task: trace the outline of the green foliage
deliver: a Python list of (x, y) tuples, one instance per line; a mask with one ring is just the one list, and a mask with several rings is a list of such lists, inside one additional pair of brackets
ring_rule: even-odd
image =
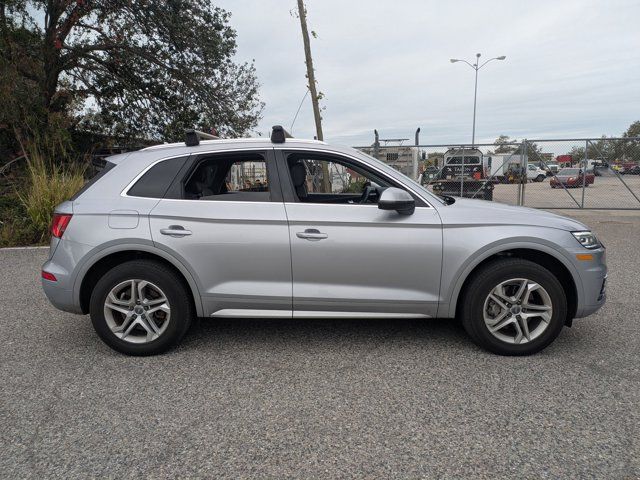
[(367, 179), (365, 178), (359, 178), (361, 179), (355, 180), (355, 181), (351, 179), (349, 180), (349, 184), (345, 190), (344, 193), (362, 193), (364, 190)]
[(59, 152), (66, 158), (64, 144), (59, 143), (59, 138), (49, 137), (19, 141), (25, 152), (25, 159), (21, 161), (24, 167), (13, 174), (10, 180), (4, 175), (0, 205), (0, 245), (4, 246), (39, 243), (47, 239), (52, 215), (56, 206), (71, 197), (84, 183), (84, 168), (77, 163), (69, 162), (60, 163), (51, 161), (52, 152)]
[(35, 231), (27, 217), (24, 207), (18, 196), (15, 192), (3, 192), (0, 196), (0, 248), (33, 244), (39, 242), (41, 237)]
[(517, 147), (509, 144), (518, 142), (516, 139), (512, 139), (506, 135), (500, 135), (494, 142), (497, 147), (495, 148), (493, 153), (498, 154), (507, 154), (515, 152)]
[(78, 166), (70, 165), (64, 166), (56, 165), (46, 161), (40, 154), (32, 154), (28, 161), (28, 186), (25, 194), (18, 194), (24, 207), (33, 229), (41, 242), (46, 238), (53, 213), (56, 206), (69, 198), (84, 185), (84, 170)]
[(640, 138), (640, 121), (635, 121), (630, 125), (628, 129), (624, 132), (623, 137), (629, 138), (631, 137)]
[(58, 124), (65, 123), (65, 128), (85, 130), (125, 138), (173, 139), (187, 127), (196, 127), (205, 130), (214, 126), (221, 135), (236, 136), (243, 134), (256, 125), (262, 108), (253, 64), (235, 64), (236, 32), (228, 25), (230, 14), (212, 4), (211, 0), (184, 0), (168, 2), (157, 0), (28, 0), (0, 2), (0, 91), (5, 94), (0, 102), (0, 120), (10, 131), (23, 129), (25, 124), (38, 131), (50, 124), (52, 115), (59, 115)]

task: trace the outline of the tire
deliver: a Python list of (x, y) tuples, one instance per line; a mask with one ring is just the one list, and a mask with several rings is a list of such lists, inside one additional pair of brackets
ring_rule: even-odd
[[(179, 343), (189, 328), (193, 315), (191, 294), (182, 278), (161, 263), (147, 260), (136, 260), (121, 264), (111, 269), (98, 281), (93, 290), (90, 301), (90, 316), (95, 330), (101, 339), (114, 350), (128, 355), (141, 356), (160, 354)], [(132, 283), (136, 288), (130, 288)]]
[(546, 178), (546, 176), (541, 174), (542, 175), (538, 175), (538, 177), (536, 179), (537, 182), (543, 182)]
[[(564, 326), (567, 313), (567, 302), (563, 287), (555, 276), (547, 269), (527, 260), (506, 258), (492, 261), (473, 275), (463, 293), (460, 314), (463, 326), (473, 341), (482, 348), (500, 355), (518, 356), (529, 355), (539, 352), (555, 340)], [(537, 285), (538, 289), (532, 289), (528, 298), (531, 309), (519, 304), (504, 301), (502, 305), (509, 305), (511, 309), (505, 310), (489, 297), (501, 284), (506, 283), (501, 292), (514, 291), (508, 289), (517, 288), (518, 282), (513, 282), (513, 286), (509, 283), (512, 279), (517, 280), (528, 279), (527, 289)], [(495, 333), (491, 333), (487, 320), (487, 311), (495, 312), (495, 318), (489, 318), (489, 324), (505, 313), (504, 319), (495, 323), (496, 328), (502, 323), (509, 321), (507, 325)], [(523, 321), (527, 324), (527, 330), (530, 340), (523, 334)], [(551, 313), (537, 310), (551, 306)], [(528, 320), (524, 320), (525, 315), (532, 317)], [(514, 336), (512, 341), (508, 341), (510, 335)], [(548, 317), (548, 321), (543, 320), (543, 316)], [(519, 306), (521, 310), (517, 316)]]

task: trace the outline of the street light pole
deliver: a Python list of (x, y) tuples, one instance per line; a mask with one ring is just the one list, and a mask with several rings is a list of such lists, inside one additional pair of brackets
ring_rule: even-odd
[(478, 70), (479, 59), (482, 54), (478, 53), (476, 55), (476, 62), (474, 65), (475, 75), (474, 98), (473, 120), (472, 137), (472, 146), (475, 146), (475, 137), (476, 115), (477, 96), (478, 74)]
[(477, 100), (478, 71), (488, 63), (494, 60), (499, 60), (501, 61), (506, 59), (506, 56), (495, 57), (488, 60), (481, 65), (479, 64), (479, 60), (482, 54), (478, 53), (476, 55), (476, 64), (471, 64), (465, 60), (455, 59), (450, 59), (451, 63), (461, 62), (465, 63), (475, 70), (474, 100), (473, 117), (472, 140), (472, 146), (475, 146), (475, 134), (476, 122)]

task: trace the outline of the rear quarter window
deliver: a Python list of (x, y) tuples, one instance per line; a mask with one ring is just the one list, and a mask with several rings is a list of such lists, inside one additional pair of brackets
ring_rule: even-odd
[(153, 166), (128, 190), (127, 195), (131, 196), (153, 198), (163, 198), (174, 179), (187, 160), (188, 156), (183, 157), (174, 158), (161, 161)]

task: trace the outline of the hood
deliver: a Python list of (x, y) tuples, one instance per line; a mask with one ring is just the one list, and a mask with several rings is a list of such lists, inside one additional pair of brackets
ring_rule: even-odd
[(539, 226), (571, 231), (590, 230), (586, 225), (573, 219), (542, 210), (512, 206), (495, 202), (461, 198), (457, 198), (454, 204), (437, 208), (444, 224), (510, 225), (520, 225)]

